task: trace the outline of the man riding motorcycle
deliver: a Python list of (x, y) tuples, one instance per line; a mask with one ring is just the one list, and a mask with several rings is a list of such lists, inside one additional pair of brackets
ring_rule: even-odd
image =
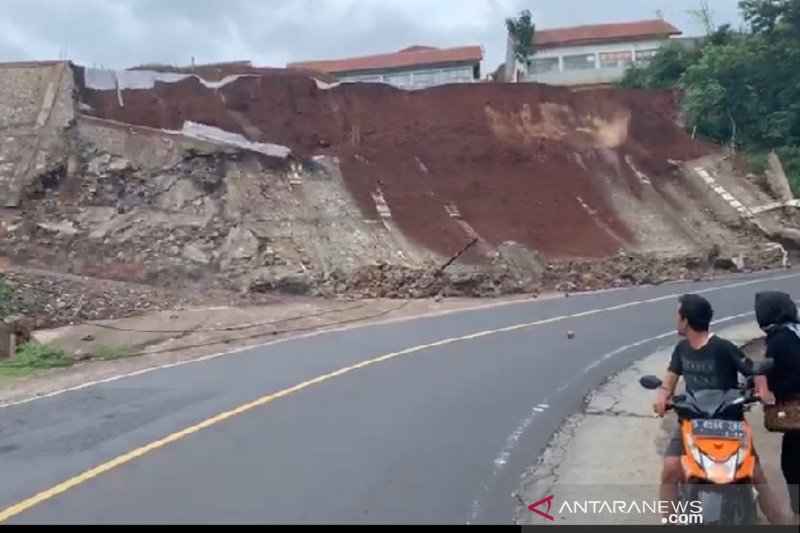
[[(728, 390), (738, 388), (738, 373), (749, 376), (754, 374), (752, 361), (734, 344), (709, 332), (709, 328), (713, 317), (713, 310), (709, 302), (699, 295), (689, 294), (680, 297), (677, 318), (677, 332), (683, 339), (675, 347), (665, 376), (653, 407), (655, 414), (663, 417), (680, 378), (684, 378), (686, 390), (693, 393), (707, 389)], [(660, 491), (660, 500), (668, 502), (678, 502), (678, 486), (683, 477), (681, 460), (684, 450), (680, 429), (676, 428), (665, 449)], [(754, 474), (754, 482), (759, 486), (758, 503), (771, 524), (782, 523), (782, 514), (774, 496), (769, 488), (761, 466), (757, 461)], [(755, 391), (762, 403), (773, 404), (775, 399), (769, 391), (765, 376), (754, 376)]]

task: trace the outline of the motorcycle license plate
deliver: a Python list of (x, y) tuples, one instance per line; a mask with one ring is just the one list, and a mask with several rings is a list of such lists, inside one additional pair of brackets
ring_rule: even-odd
[(693, 435), (704, 437), (714, 437), (736, 439), (740, 439), (744, 438), (744, 421), (714, 420), (692, 420), (692, 427)]
[(715, 492), (709, 492), (705, 491), (699, 493), (699, 499), (702, 511), (704, 522), (716, 522), (721, 518), (722, 502), (722, 494)]

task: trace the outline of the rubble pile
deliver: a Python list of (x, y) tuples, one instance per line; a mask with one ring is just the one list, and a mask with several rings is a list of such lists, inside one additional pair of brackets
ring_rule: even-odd
[(718, 248), (713, 248), (704, 254), (681, 257), (663, 258), (622, 253), (606, 260), (558, 261), (547, 263), (542, 274), (525, 277), (504, 266), (499, 265), (477, 271), (444, 272), (438, 268), (416, 269), (386, 264), (367, 265), (351, 276), (334, 275), (320, 280), (315, 289), (317, 294), (324, 296), (344, 294), (368, 298), (488, 297), (521, 294), (537, 295), (544, 292), (580, 292), (645, 285), (656, 285), (675, 280), (701, 280), (735, 272), (747, 272), (785, 267), (782, 249), (777, 247), (752, 248), (750, 255), (724, 256)]
[(620, 288), (641, 285), (656, 285), (671, 281), (682, 280), (696, 281), (734, 272), (748, 272), (785, 267), (784, 256), (781, 247), (768, 246), (751, 248), (746, 254), (739, 254), (732, 256), (724, 255), (718, 248), (713, 247), (704, 254), (668, 258), (621, 253), (614, 257), (599, 261), (565, 262), (555, 262), (548, 264), (542, 283), (546, 288), (562, 292), (570, 292), (600, 290), (611, 288)]
[(125, 318), (155, 311), (180, 309), (186, 307), (202, 305), (254, 305), (274, 303), (276, 298), (265, 295), (240, 295), (223, 291), (202, 292), (173, 290), (136, 284), (61, 274), (30, 269), (12, 269), (4, 268), (0, 274), (11, 289), (13, 298), (0, 309), (2, 316), (21, 315), (34, 321), (34, 329), (57, 327), (89, 321)]
[(222, 288), (239, 288), (238, 278), (259, 267), (279, 267), (285, 263), (270, 245), (269, 237), (258, 234), (245, 226), (243, 213), (233, 212), (227, 202), (226, 173), (230, 167), (257, 155), (233, 151), (189, 154), (175, 166), (154, 173), (135, 168), (127, 159), (93, 151), (82, 153), (83, 167), (72, 177), (67, 176), (63, 168), (50, 169), (32, 184), (18, 219), (0, 231), (0, 245), (15, 262), (42, 267), (62, 265), (65, 272), (108, 279), (166, 286), (192, 285), (198, 282)]
[(425, 269), (386, 264), (364, 266), (350, 275), (335, 273), (318, 281), (316, 291), (320, 296), (343, 295), (351, 295), (367, 298), (420, 298), (443, 297), (489, 297), (538, 292), (539, 284), (526, 280), (503, 268), (492, 268), (470, 271), (443, 271), (436, 267)]

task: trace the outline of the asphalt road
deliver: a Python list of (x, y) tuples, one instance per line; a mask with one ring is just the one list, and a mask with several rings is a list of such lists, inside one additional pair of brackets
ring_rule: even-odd
[[(0, 409), (0, 518), (11, 524), (129, 524), (352, 523), (419, 524), (510, 523), (518, 503), (513, 494), (525, 469), (534, 463), (564, 419), (581, 408), (584, 395), (637, 359), (672, 342), (678, 293), (706, 291), (720, 319), (751, 311), (754, 292), (768, 288), (800, 292), (800, 273), (784, 272), (703, 283), (666, 285), (522, 303), (364, 327), (291, 340), (211, 360), (156, 371)], [(182, 435), (173, 435), (169, 444), (139, 451), (86, 476), (81, 473), (214, 416), (261, 398), (260, 405)], [(725, 322), (728, 326), (751, 319), (740, 315)], [(355, 367), (385, 354), (393, 355)]]

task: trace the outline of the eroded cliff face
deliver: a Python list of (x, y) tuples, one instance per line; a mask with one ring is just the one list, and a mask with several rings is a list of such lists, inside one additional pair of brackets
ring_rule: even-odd
[[(571, 92), (562, 88), (528, 84), (476, 84), (443, 86), (413, 93), (375, 84), (331, 85), (303, 73), (246, 68), (195, 75), (146, 71), (98, 71), (74, 66), (67, 70), (67, 87), (74, 87), (75, 118), (58, 129), (60, 146), (23, 184), (19, 209), (6, 215), (0, 233), (1, 255), (16, 263), (90, 276), (166, 286), (191, 284), (259, 291), (354, 293), (370, 296), (484, 295), (535, 290), (544, 286), (576, 290), (697, 276), (697, 268), (714, 265), (707, 252), (712, 247), (753, 250), (756, 242), (733, 221), (721, 220), (708, 205), (708, 191), (688, 174), (684, 163), (714, 153), (713, 148), (690, 139), (678, 126), (670, 93), (611, 90)], [(748, 267), (779, 263), (781, 254), (751, 252)], [(436, 269), (473, 242), (442, 274)]]

